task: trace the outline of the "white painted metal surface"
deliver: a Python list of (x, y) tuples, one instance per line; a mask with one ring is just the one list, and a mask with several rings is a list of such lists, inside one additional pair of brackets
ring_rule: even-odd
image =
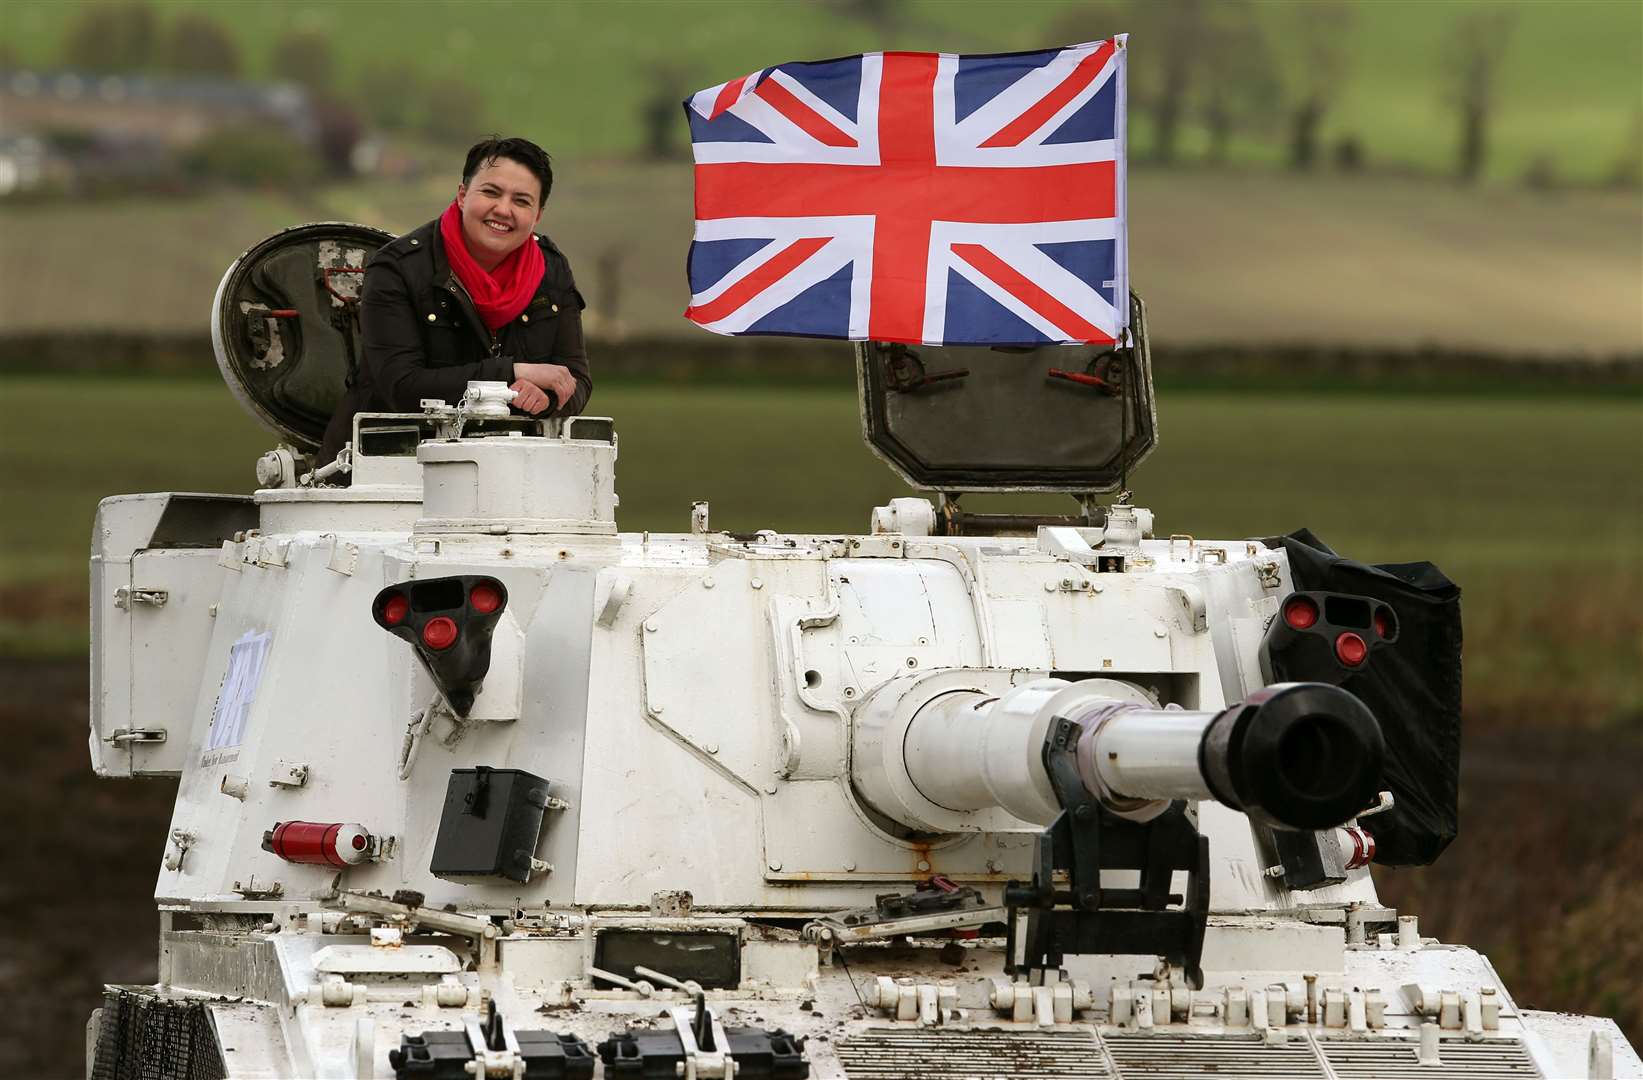
[[(93, 762), (104, 775), (180, 774), (169, 855), (155, 884), (163, 911), (161, 993), (233, 996), (211, 1006), (231, 1076), (393, 1076), (387, 1056), (405, 1034), (464, 1027), (488, 998), (517, 1029), (550, 1028), (595, 1042), (688, 999), (662, 982), (616, 988), (590, 975), (598, 935), (619, 928), (734, 935), (741, 980), (705, 995), (719, 1019), (805, 1035), (812, 1077), (959, 1076), (955, 1062), (1037, 1061), (1068, 1076), (1190, 1075), (1240, 1066), (1250, 1075), (1413, 1076), (1423, 1024), (1446, 1067), (1479, 1061), (1499, 1076), (1578, 1075), (1593, 1031), (1613, 1045), (1614, 1076), (1643, 1076), (1643, 1065), (1609, 1021), (1521, 1013), (1483, 956), (1405, 931), (1401, 944), (1361, 868), (1342, 885), (1294, 894), (1262, 871), (1272, 860), (1244, 815), (1207, 801), (1196, 810), (1211, 851), (1211, 908), (1199, 990), (1144, 957), (1069, 956), (1065, 981), (1003, 989), (1002, 941), (992, 938), (865, 942), (841, 952), (799, 931), (804, 922), (945, 876), (998, 904), (1006, 881), (1027, 879), (1034, 837), (1057, 808), (1037, 759), (1049, 715), (1095, 699), (1133, 704), (1100, 774), (1115, 794), (1165, 797), (1196, 777), (1184, 748), (1211, 714), (1261, 686), (1257, 645), (1288, 584), (1283, 553), (1248, 541), (1177, 544), (1131, 536), (1124, 573), (1099, 573), (1068, 538), (938, 537), (905, 505), (867, 536), (727, 535), (704, 530), (667, 536), (615, 533), (614, 435), (592, 426), (560, 437), (435, 441), (385, 470), (426, 480), (421, 501), (387, 482), (368, 500), (321, 488), (259, 493), (260, 526), (203, 549), (145, 548), (167, 495), (105, 500), (94, 540)], [(483, 690), (468, 718), (453, 716), (407, 645), (372, 622), (371, 601), (385, 585), (462, 574), (495, 576), (510, 596)], [(452, 768), (522, 768), (548, 780), (552, 797), (530, 881), (436, 878), (427, 869)], [(339, 869), (286, 862), (261, 847), (264, 830), (287, 820), (357, 823), (393, 843), (390, 857)], [(109, 741), (116, 730), (164, 725), (164, 744)], [(163, 588), (165, 603), (115, 604), (117, 589)]]

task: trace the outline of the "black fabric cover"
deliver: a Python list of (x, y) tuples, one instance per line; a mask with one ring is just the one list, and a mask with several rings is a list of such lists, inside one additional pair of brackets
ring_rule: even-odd
[[(1391, 644), (1375, 651), (1373, 662), (1338, 684), (1364, 702), (1380, 722), (1386, 741), (1385, 780), (1396, 801), (1393, 808), (1360, 822), (1375, 838), (1377, 863), (1395, 866), (1428, 865), (1437, 859), (1457, 833), (1462, 687), (1462, 627), (1459, 588), (1430, 562), (1370, 566), (1339, 556), (1306, 528), (1278, 540), (1286, 551), (1297, 590), (1322, 590), (1366, 596), (1389, 603), (1399, 620), (1398, 636)], [(1278, 681), (1308, 680), (1308, 672), (1273, 670)]]

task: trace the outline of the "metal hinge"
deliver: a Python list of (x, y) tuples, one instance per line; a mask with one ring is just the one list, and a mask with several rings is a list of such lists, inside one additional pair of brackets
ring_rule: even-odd
[(114, 601), (116, 608), (129, 611), (133, 605), (144, 604), (157, 607), (165, 605), (168, 600), (168, 591), (163, 589), (135, 588), (122, 587), (115, 590)]
[(165, 742), (167, 738), (167, 729), (118, 728), (102, 740), (109, 744), (129, 743), (139, 743), (152, 744)]

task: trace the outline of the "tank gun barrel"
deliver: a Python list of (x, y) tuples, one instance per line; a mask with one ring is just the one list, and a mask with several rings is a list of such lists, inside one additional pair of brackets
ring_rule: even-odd
[(1371, 803), (1380, 786), (1383, 742), (1378, 722), (1363, 703), (1345, 690), (1321, 684), (1293, 683), (1266, 687), (1227, 709), (1203, 711), (1157, 708), (1132, 685), (1104, 678), (1073, 682), (1044, 678), (995, 697), (971, 690), (950, 690), (925, 700), (913, 711), (901, 743), (902, 778), (885, 776), (894, 769), (857, 768), (858, 786), (877, 809), (915, 828), (932, 828), (928, 814), (920, 814), (921, 800), (958, 813), (998, 807), (1025, 820), (1047, 825), (1060, 811), (1044, 765), (1045, 735), (1057, 717), (1077, 724), (1077, 769), (1085, 789), (1115, 814), (1141, 821), (1157, 816), (1174, 800), (1215, 800), (1244, 812), (1264, 824), (1291, 829), (1322, 829), (1342, 824)]

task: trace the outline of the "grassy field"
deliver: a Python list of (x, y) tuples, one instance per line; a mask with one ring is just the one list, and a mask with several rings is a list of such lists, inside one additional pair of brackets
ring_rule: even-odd
[[(640, 106), (661, 82), (678, 95), (773, 64), (887, 48), (980, 52), (1037, 48), (1129, 30), (1119, 5), (1072, 0), (921, 0), (887, 6), (893, 20), (883, 28), (841, 16), (840, 5), (777, 0), (466, 3), (455, 0), (342, 4), (297, 0), (276, 4), (157, 0), (151, 5), (166, 16), (185, 10), (214, 10), (238, 40), (249, 75), (267, 75), (274, 45), (293, 28), (321, 31), (333, 46), (338, 91), (347, 98), (371, 65), (413, 62), (419, 77), (460, 76), (484, 93), (493, 125), (536, 134), (561, 151), (578, 155), (621, 155), (640, 146)], [(1637, 74), (1643, 59), (1643, 9), (1622, 0), (1530, 1), (1509, 4), (1513, 16), (1499, 78), (1491, 173), (1515, 181), (1535, 157), (1550, 156), (1560, 176), (1589, 181), (1605, 177), (1625, 148), (1635, 119)], [(1456, 121), (1445, 101), (1446, 74), (1457, 65), (1446, 38), (1472, 3), (1357, 0), (1338, 104), (1325, 122), (1325, 143), (1347, 133), (1361, 139), (1371, 164), (1448, 171), (1454, 156)], [(0, 29), (21, 63), (53, 65), (84, 4), (13, 0), (0, 11)], [(1306, 5), (1265, 0), (1256, 7), (1283, 68), (1305, 63), (1296, 48)], [(1248, 158), (1277, 158), (1283, 126), (1275, 121), (1253, 131), (1241, 150)], [(1142, 35), (1132, 41), (1135, 65), (1154, 64), (1161, 46)], [(1145, 152), (1149, 131), (1138, 124), (1136, 150)], [(1196, 130), (1195, 116), (1188, 119), (1188, 153)]]
[[(1471, 192), (1431, 180), (1139, 169), (1130, 178), (1132, 280), (1149, 305), (1151, 334), (1159, 344), (1309, 344), (1411, 349), (1427, 344), (1514, 354), (1643, 354), (1643, 200), (1628, 192), (1533, 193), (1504, 187)], [(212, 194), (193, 199), (137, 198), (80, 204), (68, 215), (38, 206), (0, 205), (0, 326), (6, 334), (205, 332), (213, 290), (232, 259), (267, 235), (304, 221), (347, 220), (403, 231), (432, 217), (454, 192), (455, 176), (439, 176), (420, 183), (339, 185), (289, 197), (270, 192)], [(564, 162), (541, 225), (567, 251), (602, 337), (618, 329), (643, 336), (702, 334), (680, 316), (689, 299), (683, 263), (692, 228), (692, 178), (688, 166)]]
[[(1159, 530), (1222, 538), (1269, 535), (1308, 526), (1342, 552), (1369, 561), (1433, 560), (1466, 589), (1468, 704), (1538, 723), (1596, 726), (1643, 724), (1643, 405), (1635, 398), (1512, 398), (1174, 393), (1160, 402), (1161, 445), (1131, 480), (1139, 502), (1156, 510)], [(84, 649), (85, 557), (95, 502), (104, 495), (149, 490), (250, 492), (255, 457), (272, 443), (215, 381), (15, 378), (0, 380), (9, 418), (0, 435), (0, 647), (12, 653), (63, 654)], [(618, 383), (599, 387), (591, 411), (616, 416), (621, 440), (619, 478), (623, 530), (684, 531), (692, 499), (711, 500), (715, 526), (729, 529), (862, 530), (872, 505), (908, 491), (860, 442), (853, 397), (845, 390), (762, 387), (663, 389)]]

